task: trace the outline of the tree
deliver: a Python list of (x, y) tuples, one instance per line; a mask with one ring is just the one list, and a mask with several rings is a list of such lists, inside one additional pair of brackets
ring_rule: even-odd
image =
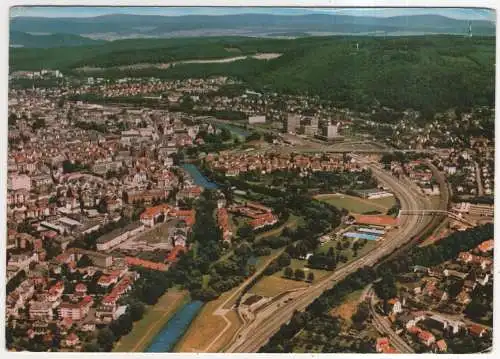
[(15, 126), (18, 119), (17, 115), (13, 113), (11, 113), (8, 118), (8, 125), (11, 126)]
[(32, 125), (32, 127), (33, 131), (38, 130), (36, 129), (42, 128), (46, 126), (45, 123), (45, 119), (43, 118), (36, 118)]
[(397, 290), (394, 277), (392, 274), (386, 273), (382, 278), (382, 279), (374, 284), (374, 289), (377, 295), (383, 300), (384, 310), (386, 313), (388, 309), (387, 305), (387, 301), (397, 295)]
[(278, 263), (280, 267), (285, 267), (290, 265), (291, 263), (291, 258), (289, 254), (285, 252), (278, 257)]
[(91, 260), (88, 256), (89, 255), (84, 254), (80, 259), (79, 261), (78, 259), (77, 266), (81, 268), (92, 266), (91, 265), (93, 264)]
[(314, 281), (315, 277), (313, 272), (311, 271), (310, 270), (307, 276), (307, 281), (311, 283)]
[(143, 316), (145, 311), (145, 307), (144, 304), (138, 301), (134, 301), (129, 305), (129, 309), (131, 317), (134, 322), (140, 320)]
[(341, 251), (342, 249), (342, 245), (340, 241), (337, 241), (336, 246), (337, 251)]
[(366, 323), (367, 320), (369, 316), (369, 308), (367, 303), (361, 303), (358, 307), (357, 311), (353, 314), (351, 318), (354, 324), (359, 328)]
[(114, 335), (118, 338), (129, 333), (131, 331), (133, 324), (132, 319), (130, 313), (126, 313), (122, 315), (117, 319), (110, 324), (110, 328)]
[(106, 327), (100, 330), (99, 330), (97, 338), (99, 345), (103, 350), (107, 352), (111, 351), (113, 344), (116, 339), (116, 338), (113, 332), (110, 328)]
[(286, 267), (284, 270), (284, 276), (287, 278), (291, 279), (293, 277), (294, 273), (293, 269), (290, 267)]
[(103, 213), (107, 213), (107, 202), (106, 198), (101, 198), (99, 202), (97, 207), (97, 211), (102, 214)]
[(100, 352), (100, 346), (94, 341), (86, 343), (83, 346), (83, 351), (86, 352)]
[(303, 270), (299, 268), (297, 268), (294, 273), (294, 276), (296, 280), (304, 280), (305, 278), (305, 274), (304, 270)]
[(249, 242), (253, 242), (255, 238), (255, 235), (252, 227), (248, 224), (244, 224), (243, 226), (238, 229), (237, 234), (241, 239), (246, 240)]

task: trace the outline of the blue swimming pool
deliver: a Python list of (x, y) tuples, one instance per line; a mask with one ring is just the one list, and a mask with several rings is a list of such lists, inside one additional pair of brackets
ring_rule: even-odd
[(208, 180), (199, 170), (195, 165), (191, 164), (183, 164), (182, 167), (190, 174), (194, 181), (196, 185), (203, 187), (206, 189), (214, 189), (218, 188), (217, 184)]
[(372, 234), (380, 236), (385, 234), (385, 231), (383, 230), (369, 228), (361, 227), (362, 228), (358, 228), (357, 231), (360, 232)]
[(355, 232), (347, 232), (342, 235), (345, 237), (350, 238), (354, 238), (372, 240), (377, 240), (379, 236), (369, 234), (365, 233)]
[(156, 353), (165, 352), (171, 352), (178, 341), (184, 334), (192, 321), (196, 316), (204, 303), (200, 301), (191, 301), (178, 310), (167, 323), (163, 329), (156, 335), (146, 352)]

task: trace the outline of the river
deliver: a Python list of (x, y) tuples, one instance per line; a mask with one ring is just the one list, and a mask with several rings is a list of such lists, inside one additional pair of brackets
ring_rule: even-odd
[(244, 138), (248, 137), (251, 133), (251, 132), (243, 128), (238, 126), (234, 126), (230, 124), (218, 122), (213, 124), (216, 126), (214, 127), (223, 128), (224, 128), (234, 133), (239, 136), (243, 137)]
[(185, 333), (193, 319), (195, 318), (204, 303), (200, 301), (192, 301), (187, 303), (176, 312), (161, 331), (156, 335), (151, 344), (147, 349), (146, 352), (155, 353), (169, 352), (174, 349), (175, 346)]
[(203, 187), (206, 189), (214, 189), (218, 188), (217, 184), (213, 182), (210, 182), (199, 170), (195, 165), (191, 164), (187, 163), (189, 164), (184, 164), (182, 165), (183, 169), (189, 173), (193, 179), (196, 185)]

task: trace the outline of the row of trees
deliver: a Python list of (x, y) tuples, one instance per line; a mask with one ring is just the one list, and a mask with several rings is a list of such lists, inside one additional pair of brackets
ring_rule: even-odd
[[(286, 267), (283, 272), (283, 276), (288, 279), (294, 279), (298, 281), (301, 281), (306, 280), (306, 274), (304, 270), (299, 268), (298, 268), (294, 270), (290, 267)], [(309, 282), (313, 282), (315, 277), (314, 272), (310, 271), (307, 274), (307, 281)]]

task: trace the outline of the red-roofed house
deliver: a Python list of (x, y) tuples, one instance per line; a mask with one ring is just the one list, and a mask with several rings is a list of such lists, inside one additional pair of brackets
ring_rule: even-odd
[(63, 281), (59, 281), (51, 287), (48, 291), (48, 297), (47, 297), (50, 302), (54, 302), (61, 298), (62, 295), (64, 291), (64, 283)]
[(72, 333), (68, 335), (65, 340), (65, 345), (68, 347), (72, 347), (78, 345), (80, 341), (78, 337), (75, 333)]
[(418, 333), (418, 337), (421, 342), (425, 345), (428, 346), (432, 345), (435, 341), (435, 338), (433, 334), (428, 331), (423, 330)]
[(380, 337), (376, 339), (376, 351), (380, 353), (381, 352), (383, 351), (383, 348), (389, 346), (389, 338), (385, 337)]
[(492, 239), (485, 241), (478, 245), (477, 248), (481, 253), (486, 253), (493, 250), (494, 246), (494, 240)]
[(177, 261), (180, 254), (185, 252), (185, 248), (181, 246), (175, 246), (171, 251), (168, 256), (167, 255), (166, 261), (171, 263)]
[(487, 334), (487, 330), (486, 328), (476, 324), (475, 324), (468, 326), (468, 331), (472, 336), (481, 338), (482, 337)]
[(217, 217), (218, 225), (222, 232), (224, 241), (230, 241), (232, 234), (230, 227), (228, 213), (226, 208), (219, 208), (217, 211)]
[(268, 213), (264, 215), (249, 222), (250, 226), (255, 230), (261, 228), (272, 225), (278, 222), (278, 219), (272, 213)]
[(75, 287), (75, 294), (82, 297), (86, 295), (87, 291), (87, 287), (86, 285), (82, 283), (78, 283)]
[(140, 215), (140, 221), (145, 225), (150, 227), (154, 226), (156, 222), (162, 215), (165, 216), (170, 212), (173, 210), (169, 205), (164, 204), (156, 206), (147, 208), (146, 208), (144, 212)]
[(446, 352), (447, 350), (447, 344), (444, 339), (442, 339), (438, 341), (437, 340), (436, 345), (437, 349), (441, 352)]
[(397, 298), (393, 298), (389, 300), (388, 300), (387, 304), (388, 303), (391, 309), (391, 313), (395, 314), (403, 312), (402, 311), (402, 305), (401, 301)]
[(134, 257), (125, 257), (127, 265), (132, 266), (138, 266), (150, 269), (161, 271), (165, 271), (169, 268), (166, 264), (149, 261)]

